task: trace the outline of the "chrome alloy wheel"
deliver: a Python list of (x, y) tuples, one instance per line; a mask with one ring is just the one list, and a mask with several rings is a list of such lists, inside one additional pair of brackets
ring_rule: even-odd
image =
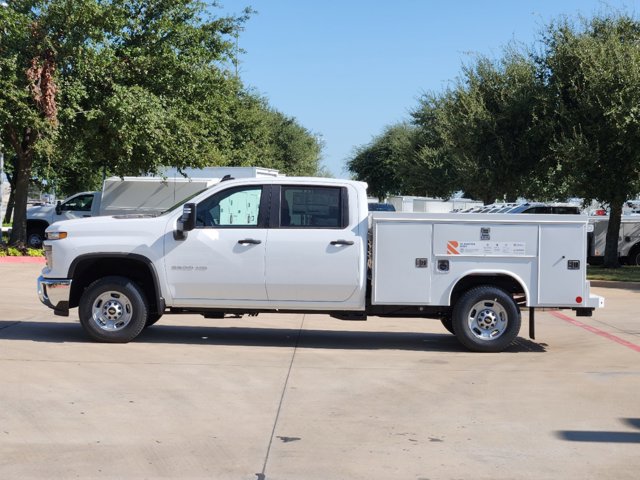
[(496, 301), (488, 300), (484, 300), (477, 303), (470, 309), (468, 317), (468, 323), (470, 330), (476, 338), (483, 340), (493, 340), (501, 336), (506, 330), (508, 323), (508, 316), (504, 307)]
[(92, 308), (92, 318), (94, 322), (100, 329), (111, 332), (117, 331), (126, 327), (132, 319), (133, 314), (133, 310), (131, 302), (126, 296), (119, 292), (113, 291), (107, 291), (98, 296), (93, 303)]

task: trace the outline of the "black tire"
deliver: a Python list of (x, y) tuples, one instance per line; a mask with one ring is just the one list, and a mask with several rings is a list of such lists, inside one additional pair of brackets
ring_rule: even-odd
[(163, 315), (164, 314), (156, 313), (149, 313), (147, 317), (147, 320), (145, 324), (145, 328), (147, 328), (155, 324)]
[(640, 266), (640, 248), (636, 247), (634, 247), (629, 253), (627, 257), (626, 262), (628, 265), (635, 266)]
[(500, 352), (509, 346), (515, 339), (519, 332), (521, 324), (521, 317), (519, 309), (512, 297), (503, 290), (492, 286), (480, 286), (469, 290), (461, 296), (453, 308), (453, 328), (456, 336), (463, 345), (470, 350), (480, 352)]
[(453, 322), (452, 318), (448, 316), (449, 317), (444, 317), (440, 319), (441, 322), (445, 329), (449, 332), (455, 335), (455, 332), (453, 326)]
[(89, 337), (96, 341), (111, 343), (126, 343), (137, 337), (145, 327), (148, 315), (148, 305), (142, 289), (132, 281), (124, 277), (116, 276), (108, 276), (93, 282), (84, 292), (79, 303), (79, 315), (81, 324)]
[(44, 229), (36, 228), (32, 228), (27, 230), (27, 247), (32, 248), (38, 249), (36, 248), (42, 248), (45, 237), (45, 233)]

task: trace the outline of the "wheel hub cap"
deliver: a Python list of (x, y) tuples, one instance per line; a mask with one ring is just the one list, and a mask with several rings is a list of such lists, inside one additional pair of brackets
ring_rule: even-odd
[(119, 292), (113, 291), (108, 291), (98, 296), (95, 300), (92, 307), (92, 317), (93, 321), (100, 329), (111, 332), (120, 330), (126, 327), (132, 319), (133, 313), (131, 302), (126, 296)]
[(480, 327), (486, 330), (493, 328), (497, 323), (497, 316), (494, 311), (489, 309), (485, 309), (480, 312), (477, 317), (477, 322)]
[(508, 324), (508, 316), (504, 307), (498, 302), (494, 300), (485, 300), (475, 304), (471, 309), (467, 320), (471, 333), (477, 338), (483, 340), (493, 340), (499, 337), (506, 331)]

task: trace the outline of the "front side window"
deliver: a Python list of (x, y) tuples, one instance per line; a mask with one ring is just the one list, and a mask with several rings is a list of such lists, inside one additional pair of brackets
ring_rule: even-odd
[(280, 226), (287, 228), (343, 228), (342, 189), (339, 187), (281, 186), (281, 199)]
[(67, 201), (61, 205), (62, 211), (91, 211), (91, 208), (94, 196), (93, 194), (89, 194), (85, 195), (80, 195), (73, 198)]
[(234, 188), (218, 192), (197, 205), (196, 223), (196, 227), (204, 228), (209, 227), (257, 227), (259, 223), (260, 206), (262, 194), (262, 186), (260, 186)]

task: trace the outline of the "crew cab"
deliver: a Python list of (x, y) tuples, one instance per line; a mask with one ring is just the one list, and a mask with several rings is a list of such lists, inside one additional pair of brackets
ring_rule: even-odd
[(319, 178), (279, 177), (225, 180), (157, 216), (113, 216), (59, 222), (47, 228), (45, 245), (46, 265), (37, 283), (40, 300), (61, 316), (77, 306), (80, 322), (91, 339), (106, 342), (129, 342), (165, 314), (197, 313), (214, 318), (227, 314), (256, 314), (262, 312), (324, 312), (341, 319), (365, 320), (367, 315), (436, 318), (470, 350), (495, 352), (507, 348), (520, 332), (522, 307), (529, 307), (530, 333), (532, 337), (535, 307), (569, 308), (585, 316), (605, 303), (601, 297), (591, 294), (586, 275), (586, 217), (569, 215), (497, 215), (368, 213), (366, 184), (354, 181)]

